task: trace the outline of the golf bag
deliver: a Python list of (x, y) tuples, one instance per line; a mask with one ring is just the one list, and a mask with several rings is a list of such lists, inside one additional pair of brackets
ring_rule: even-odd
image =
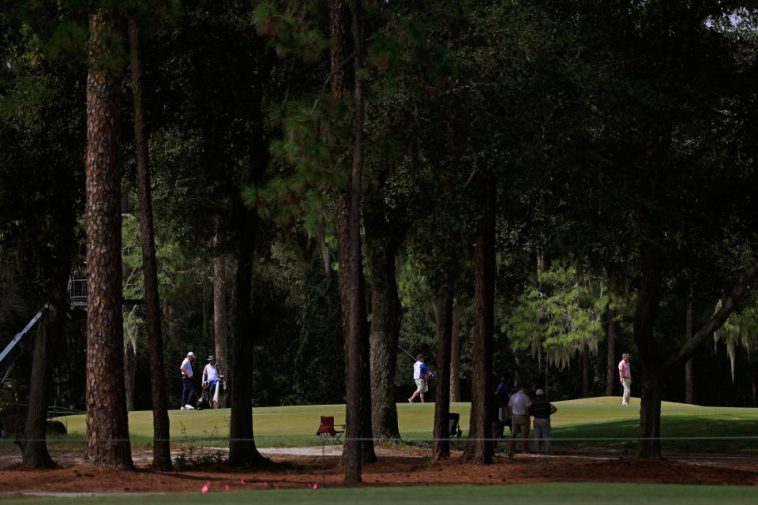
[(211, 407), (210, 398), (210, 387), (204, 387), (200, 398), (197, 403), (197, 410), (207, 409)]

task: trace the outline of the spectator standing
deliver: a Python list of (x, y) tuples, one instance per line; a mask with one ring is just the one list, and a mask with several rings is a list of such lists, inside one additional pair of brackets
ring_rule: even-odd
[(551, 445), (550, 441), (551, 427), (550, 416), (556, 412), (557, 408), (548, 401), (542, 389), (537, 389), (535, 397), (530, 406), (530, 413), (534, 418), (533, 422), (535, 443), (535, 453), (540, 451), (541, 440), (543, 447), (543, 451), (546, 455), (551, 453)]
[(505, 377), (501, 377), (495, 391), (495, 395), (498, 407), (498, 438), (503, 438), (505, 426), (509, 424), (510, 416), (509, 417), (508, 405), (510, 398), (510, 387)]
[(627, 353), (622, 353), (622, 359), (618, 365), (619, 375), (620, 381), (623, 388), (622, 406), (628, 406), (630, 403), (632, 376), (631, 371), (631, 367), (629, 362), (631, 355)]
[(519, 433), (522, 435), (522, 448), (523, 452), (531, 452), (529, 445), (528, 439), (530, 428), (530, 423), (529, 408), (531, 400), (528, 394), (529, 387), (523, 383), (519, 387), (519, 391), (511, 396), (509, 402), (509, 408), (511, 416), (511, 427), (510, 450), (511, 454), (515, 452), (515, 440)]
[(218, 408), (219, 400), (219, 374), (216, 365), (216, 359), (214, 355), (210, 355), (207, 359), (208, 363), (204, 367), (202, 375), (202, 384), (204, 389), (209, 387), (209, 391), (211, 408)]
[(194, 353), (190, 351), (187, 354), (180, 367), (180, 370), (182, 378), (182, 387), (181, 410), (190, 410), (194, 409), (191, 403), (195, 394), (195, 390), (193, 380), (192, 381), (193, 375), (192, 362), (194, 361), (195, 357)]
[(416, 389), (408, 400), (409, 403), (413, 403), (414, 399), (418, 396), (423, 404), (425, 400), (425, 394), (428, 390), (428, 381), (429, 371), (425, 363), (425, 358), (423, 354), (419, 354), (416, 361), (413, 366), (413, 378), (416, 384)]

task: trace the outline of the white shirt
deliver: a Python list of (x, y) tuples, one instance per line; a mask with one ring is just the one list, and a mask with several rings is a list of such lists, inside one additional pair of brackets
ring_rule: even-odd
[(528, 415), (529, 411), (529, 405), (532, 403), (528, 395), (522, 391), (519, 391), (510, 397), (509, 404), (511, 411), (512, 415)]
[(186, 377), (191, 378), (193, 377), (193, 373), (190, 358), (186, 357), (183, 361), (180, 367), (181, 372), (186, 376)]
[(218, 381), (219, 375), (216, 366), (210, 363), (207, 363), (203, 371), (203, 382), (213, 382)]

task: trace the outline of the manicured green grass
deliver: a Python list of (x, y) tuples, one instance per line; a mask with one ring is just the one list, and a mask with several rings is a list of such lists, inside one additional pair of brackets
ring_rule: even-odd
[[(758, 454), (758, 409), (715, 407), (706, 407), (664, 402), (662, 408), (662, 436), (671, 439), (664, 441), (664, 450), (674, 452), (715, 452), (735, 454)], [(631, 449), (635, 444), (639, 420), (639, 401), (635, 398), (631, 407), (620, 407), (618, 398), (599, 397), (586, 399), (555, 402), (558, 412), (552, 417), (554, 449), (559, 451), (593, 447), (616, 449)], [(321, 415), (334, 416), (337, 424), (343, 423), (345, 418), (344, 405), (317, 405), (312, 406), (264, 407), (254, 409), (254, 428), (257, 446), (263, 447), (319, 445), (315, 433)], [(230, 413), (228, 409), (196, 411), (170, 411), (172, 441), (204, 446), (225, 447), (228, 443)], [(434, 404), (415, 404), (397, 405), (401, 432), (405, 441), (430, 441), (432, 432)], [(135, 446), (149, 446), (152, 435), (152, 415), (150, 411), (130, 412), (129, 419), (132, 442)], [(84, 415), (60, 418), (67, 426), (69, 434), (64, 440), (73, 443), (84, 439)], [(451, 411), (461, 413), (461, 429), (467, 432), (470, 407), (468, 403), (451, 404)], [(715, 440), (714, 437), (728, 437)]]
[(747, 505), (756, 503), (758, 492), (755, 487), (636, 484), (559, 484), (471, 486), (383, 487), (362, 488), (275, 490), (248, 492), (211, 492), (207, 495), (197, 493), (182, 495), (115, 496), (80, 497), (67, 499), (45, 497), (1, 500), (5, 505), (25, 504), (43, 505), (73, 502), (84, 504), (95, 503), (108, 505), (155, 504), (199, 504), (230, 505), (254, 503), (258, 505), (292, 504), (305, 505), (323, 505), (337, 503), (360, 503), (364, 505), (397, 505), (425, 503), (437, 505), (457, 505), (461, 503), (472, 505), (499, 505), (505, 503), (512, 505), (588, 505), (599, 504), (622, 505), (707, 505), (714, 504)]
[[(718, 453), (734, 455), (758, 455), (758, 409), (752, 408), (708, 407), (667, 402), (663, 402), (661, 423), (662, 445), (666, 453)], [(636, 445), (639, 423), (639, 402), (635, 399), (631, 407), (619, 407), (617, 399), (602, 397), (556, 403), (560, 411), (553, 417), (553, 445), (555, 450), (572, 450), (581, 448), (598, 447), (632, 451)]]

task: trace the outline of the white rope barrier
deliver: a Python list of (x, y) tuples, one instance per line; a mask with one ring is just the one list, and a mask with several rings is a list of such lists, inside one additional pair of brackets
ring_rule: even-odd
[[(691, 436), (643, 437), (550, 437), (551, 442), (576, 442), (591, 441), (600, 442), (605, 441), (620, 442), (629, 441), (636, 442), (642, 440), (675, 441), (758, 441), (758, 435), (754, 436)], [(404, 438), (398, 439), (359, 437), (346, 437), (344, 441), (371, 441), (382, 444), (405, 444), (422, 442), (427, 443), (438, 441), (457, 442), (479, 441), (500, 442), (510, 440), (510, 435), (498, 438), (470, 438), (466, 437), (456, 438)], [(203, 436), (176, 436), (169, 439), (148, 439), (152, 441), (164, 442), (211, 441), (255, 442), (256, 438), (238, 438)], [(64, 442), (87, 442), (89, 438), (64, 436), (42, 439), (16, 438), (1, 440), (7, 442), (33, 442), (45, 441), (49, 443)], [(126, 442), (132, 439), (95, 438), (100, 444), (104, 441), (117, 442)], [(313, 448), (322, 444), (320, 443), (312, 443)], [(519, 441), (522, 437), (518, 436), (514, 440)], [(527, 440), (535, 440), (532, 436)]]

